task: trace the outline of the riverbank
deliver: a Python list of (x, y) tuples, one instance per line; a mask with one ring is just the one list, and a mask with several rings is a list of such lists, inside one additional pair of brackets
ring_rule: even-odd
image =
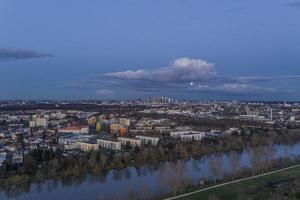
[[(41, 163), (50, 165), (42, 165), (38, 168), (36, 173), (32, 173), (33, 180), (27, 179), (21, 176), (22, 172), (16, 176), (12, 176), (1, 183), (9, 186), (13, 185), (15, 187), (5, 187), (2, 191), (2, 197), (5, 199), (51, 199), (53, 195), (66, 195), (64, 191), (73, 191), (67, 198), (77, 199), (73, 196), (88, 195), (88, 199), (96, 199), (100, 195), (110, 198), (120, 196), (124, 199), (131, 194), (145, 198), (145, 193), (137, 189), (137, 185), (143, 186), (144, 190), (148, 190), (147, 198), (165, 194), (173, 190), (178, 194), (190, 187), (197, 186), (202, 181), (207, 186), (214, 183), (214, 178), (218, 181), (228, 181), (228, 179), (223, 180), (223, 175), (228, 175), (231, 181), (230, 173), (234, 172), (236, 176), (235, 178), (251, 176), (251, 173), (262, 173), (270, 170), (274, 168), (273, 164), (281, 164), (281, 166), (286, 166), (278, 159), (287, 157), (291, 159), (299, 155), (300, 149), (300, 142), (293, 145), (278, 145), (270, 144), (266, 146), (255, 146), (239, 151), (236, 145), (227, 145), (224, 152), (218, 152), (215, 147), (224, 144), (224, 140), (217, 140), (221, 144), (202, 142), (186, 143), (179, 145), (176, 143), (172, 149), (165, 149), (160, 146), (164, 151), (158, 151), (154, 148), (143, 149), (130, 159), (127, 159), (124, 152), (123, 157), (107, 156), (106, 165), (102, 162), (105, 160), (103, 156), (97, 152), (90, 152), (80, 159), (74, 157), (73, 159), (62, 157), (57, 153), (51, 161)], [(183, 150), (183, 146), (188, 153), (187, 159), (180, 159), (180, 155), (186, 155)], [(44, 156), (41, 153), (31, 156), (39, 158)], [(122, 169), (112, 170), (121, 163)], [(56, 178), (51, 177), (52, 174), (56, 174)], [(33, 170), (28, 165), (27, 170)], [(118, 193), (113, 189), (118, 187)], [(172, 179), (176, 173), (176, 180)], [(193, 149), (198, 146), (202, 149)], [(168, 161), (162, 162), (166, 157)], [(229, 150), (234, 148), (234, 152)], [(213, 166), (218, 166), (218, 170)], [(193, 154), (196, 156), (189, 155), (189, 153)], [(37, 193), (35, 190), (42, 191)], [(168, 153), (163, 155), (159, 153)], [(135, 167), (137, 163), (139, 167)], [(176, 184), (172, 184), (175, 180)], [(88, 171), (88, 178), (86, 174)]]
[[(8, 163), (0, 168), (0, 189), (19, 187), (33, 183), (37, 183), (49, 180), (61, 179), (62, 180), (69, 177), (83, 177), (89, 174), (100, 175), (104, 176), (111, 170), (121, 170), (130, 167), (135, 167), (139, 168), (146, 165), (159, 165), (164, 162), (180, 160), (197, 159), (216, 152), (222, 153), (232, 151), (240, 151), (252, 147), (269, 145), (270, 149), (260, 149), (264, 151), (272, 151), (274, 144), (293, 144), (300, 141), (300, 136), (299, 132), (288, 130), (276, 132), (264, 130), (266, 131), (262, 134), (257, 130), (249, 135), (233, 135), (225, 138), (213, 139), (183, 143), (169, 138), (157, 146), (146, 146), (141, 149), (129, 149), (128, 151), (115, 153), (102, 150), (84, 153), (79, 156), (73, 156), (65, 157), (62, 152), (54, 152), (50, 150), (35, 150), (26, 155), (23, 164), (18, 166), (11, 165)], [(268, 154), (268, 152), (260, 152), (257, 156)]]
[(223, 200), (232, 199), (242, 199), (246, 198), (259, 199), (272, 199), (275, 197), (278, 199), (286, 199), (291, 198), (296, 199), (300, 199), (300, 164), (258, 175), (250, 177), (240, 179), (224, 183), (198, 190), (174, 197), (166, 198), (163, 200), (174, 200), (179, 199), (192, 200), (203, 199), (201, 200), (212, 199), (218, 199)]

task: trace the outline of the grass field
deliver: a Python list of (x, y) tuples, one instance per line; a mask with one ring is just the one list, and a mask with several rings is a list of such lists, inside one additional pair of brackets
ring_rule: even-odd
[(234, 183), (205, 191), (190, 195), (180, 199), (193, 200), (218, 200), (216, 199), (225, 200), (235, 200), (268, 199), (300, 199), (300, 167), (296, 167), (298, 168), (291, 169), (273, 174), (260, 177), (251, 180), (247, 180), (236, 183)]

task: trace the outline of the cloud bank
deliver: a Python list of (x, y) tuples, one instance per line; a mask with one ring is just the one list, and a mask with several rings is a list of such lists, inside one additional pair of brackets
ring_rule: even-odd
[(111, 90), (103, 89), (98, 89), (100, 90), (96, 90), (95, 93), (98, 97), (99, 96), (109, 97), (115, 94), (115, 92)]
[(294, 1), (296, 2), (292, 2), (286, 3), (286, 5), (291, 7), (300, 8), (300, 1)]
[(0, 61), (17, 60), (33, 58), (39, 58), (48, 57), (52, 57), (52, 55), (35, 51), (31, 50), (21, 49), (2, 49), (4, 48), (0, 49)]
[(131, 70), (102, 74), (94, 74), (88, 77), (83, 80), (72, 83), (71, 87), (93, 91), (96, 96), (107, 97), (111, 96), (115, 97), (119, 96), (136, 95), (135, 97), (164, 95), (182, 97), (190, 96), (197, 97), (203, 97), (203, 95), (218, 97), (241, 98), (245, 97), (250, 98), (257, 98), (262, 96), (275, 97), (280, 97), (284, 94), (290, 94), (295, 92), (295, 88), (288, 87), (284, 82), (289, 81), (294, 81), (300, 79), (300, 75), (290, 75), (268, 76), (256, 75), (258, 76), (245, 76), (219, 75), (216, 70), (214, 64), (202, 59), (193, 59), (186, 57), (176, 59), (168, 66), (159, 68)]
[(239, 8), (235, 8), (227, 10), (226, 13), (230, 13), (228, 14), (233, 13), (245, 10), (247, 8), (245, 7), (237, 7)]
[(130, 70), (122, 72), (109, 73), (105, 75), (109, 77), (136, 80), (148, 80), (152, 81), (171, 82), (186, 81), (205, 80), (211, 78), (217, 74), (214, 68), (214, 64), (213, 64), (201, 59), (193, 59), (186, 57), (182, 57), (184, 58), (179, 58), (174, 61), (170, 66), (149, 70), (145, 69), (137, 70)]
[(287, 91), (283, 91), (279, 89), (274, 88), (267, 86), (260, 86), (248, 84), (228, 83), (225, 84), (217, 85), (210, 86), (212, 85), (199, 85), (190, 89), (192, 91), (199, 92), (212, 93), (231, 94), (257, 94), (264, 93), (273, 94), (285, 92), (289, 92)]

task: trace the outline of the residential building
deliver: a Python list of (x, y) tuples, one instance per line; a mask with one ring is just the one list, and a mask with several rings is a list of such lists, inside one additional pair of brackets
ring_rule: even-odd
[(127, 144), (128, 143), (129, 143), (131, 147), (135, 147), (136, 146), (140, 147), (141, 145), (141, 140), (139, 139), (133, 138), (121, 137), (116, 138), (119, 140), (117, 141), (120, 141), (122, 146), (126, 146)]
[(188, 142), (186, 141), (191, 141), (202, 140), (205, 136), (205, 132), (200, 132), (198, 133), (192, 133), (181, 135), (180, 136), (181, 141)]
[(136, 138), (142, 140), (140, 141), (144, 144), (148, 144), (157, 145), (160, 139), (159, 137), (153, 137), (147, 136), (137, 135)]
[(71, 133), (84, 134), (88, 134), (89, 132), (89, 127), (83, 126), (69, 126), (67, 127), (63, 127), (65, 128), (58, 129), (58, 133)]
[(97, 142), (101, 148), (103, 148), (113, 150), (121, 150), (121, 142), (119, 141), (106, 139), (102, 138), (104, 139), (97, 139)]
[(84, 142), (77, 142), (78, 144), (79, 149), (83, 151), (99, 150), (99, 145), (98, 143)]

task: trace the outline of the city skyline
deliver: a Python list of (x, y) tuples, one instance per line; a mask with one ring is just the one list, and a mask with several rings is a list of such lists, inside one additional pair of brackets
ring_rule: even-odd
[(200, 1), (138, 1), (91, 1), (87, 2), (77, 1), (70, 3), (58, 1), (41, 2), (34, 0), (24, 2), (2, 0), (0, 10), (0, 24), (2, 28), (0, 35), (0, 82), (1, 100), (22, 99), (134, 99), (142, 97), (168, 96), (180, 99), (205, 100), (256, 100), (295, 101), (300, 100), (300, 93), (297, 86), (300, 82), (300, 61), (298, 57), (300, 50), (300, 26), (297, 20), (300, 14), (299, 1), (245, 1), (228, 0), (222, 2)]

